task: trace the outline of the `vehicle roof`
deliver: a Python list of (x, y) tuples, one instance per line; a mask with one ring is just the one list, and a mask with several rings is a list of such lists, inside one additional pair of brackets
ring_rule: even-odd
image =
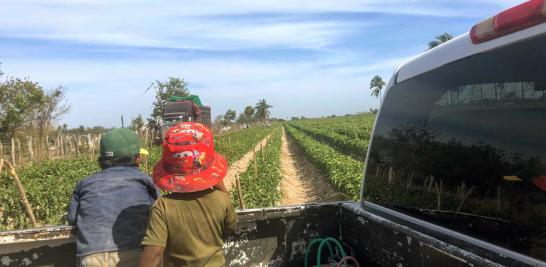
[(401, 82), (447, 64), (469, 56), (498, 48), (510, 44), (537, 36), (546, 34), (546, 23), (542, 23), (489, 41), (478, 44), (473, 44), (468, 32), (421, 54), (412, 59), (398, 68), (396, 78), (396, 83)]

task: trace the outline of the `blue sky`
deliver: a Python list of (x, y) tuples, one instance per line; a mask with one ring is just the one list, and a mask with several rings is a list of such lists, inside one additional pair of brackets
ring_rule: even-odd
[(375, 75), (380, 75), (387, 81), (398, 65), (426, 49), (427, 43), (437, 35), (446, 32), (458, 35), (467, 32), (473, 24), (502, 10), (515, 5), (521, 1), (469, 0), (404, 0), (338, 0), (334, 1), (316, 0), (301, 1), (289, 0), (261, 1), (250, 0), (210, 1), (151, 1), (133, 0), (111, 1), (75, 0), (0, 0), (0, 63), (5, 76), (28, 77), (48, 89), (60, 85), (65, 87), (73, 111), (62, 120), (71, 127), (100, 125), (119, 126), (121, 114), (127, 120), (140, 114), (146, 117), (150, 114), (153, 94), (144, 92), (152, 80), (165, 80), (170, 76), (183, 78), (189, 82), (191, 92), (200, 95), (204, 103), (212, 106), (214, 116), (231, 108), (239, 111), (263, 98), (273, 105), (272, 116), (282, 118), (297, 116), (316, 117), (334, 114), (340, 115), (364, 111), (378, 106), (378, 100), (369, 95), (369, 80)]

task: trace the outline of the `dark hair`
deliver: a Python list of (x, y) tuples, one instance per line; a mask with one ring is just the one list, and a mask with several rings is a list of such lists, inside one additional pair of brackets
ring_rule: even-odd
[(122, 166), (133, 167), (137, 167), (136, 159), (140, 155), (136, 154), (138, 155), (133, 156), (114, 158), (105, 158), (99, 157), (98, 161), (101, 168), (104, 169), (112, 167)]

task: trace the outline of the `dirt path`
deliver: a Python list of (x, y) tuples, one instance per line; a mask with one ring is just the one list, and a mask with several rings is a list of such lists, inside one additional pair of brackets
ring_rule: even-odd
[(282, 143), (282, 152), (281, 159), (283, 178), (281, 182), (281, 190), (283, 197), (281, 201), (281, 205), (290, 205), (334, 201), (343, 199), (341, 195), (334, 191), (327, 178), (318, 170), (312, 164), (290, 136), (286, 134), (286, 130), (283, 128)]
[(238, 176), (245, 171), (246, 171), (250, 162), (254, 157), (255, 153), (259, 151), (261, 147), (266, 145), (271, 135), (269, 135), (263, 139), (250, 151), (246, 154), (239, 160), (235, 162), (229, 166), (227, 175), (224, 179), (224, 183), (228, 191), (231, 191), (235, 184), (236, 176)]

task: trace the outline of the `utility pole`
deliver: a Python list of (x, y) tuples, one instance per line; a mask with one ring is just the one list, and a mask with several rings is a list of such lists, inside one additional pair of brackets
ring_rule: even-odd
[(121, 117), (121, 124), (122, 126), (120, 127), (124, 128), (124, 123), (123, 114)]

